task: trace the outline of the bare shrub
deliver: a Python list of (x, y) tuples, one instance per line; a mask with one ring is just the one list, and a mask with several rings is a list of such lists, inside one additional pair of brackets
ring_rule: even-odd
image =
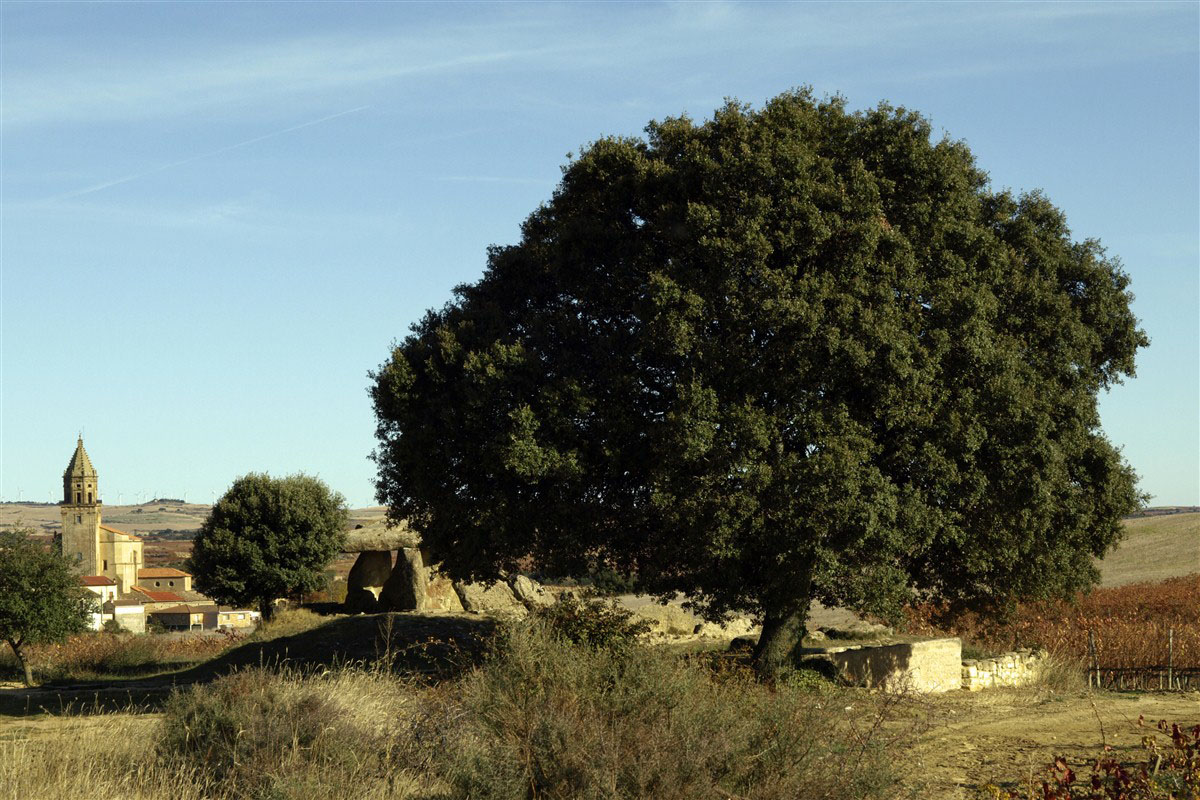
[(775, 690), (756, 682), (749, 672), (728, 671), (718, 679), (702, 667), (646, 647), (618, 648), (571, 646), (535, 622), (506, 629), (490, 660), (456, 684), (439, 687), (426, 694), (411, 737), (420, 758), (411, 768), (436, 773), (452, 788), (450, 797), (501, 800), (521, 798), (662, 798), (867, 798), (892, 796), (898, 785), (874, 719), (862, 734), (836, 698), (816, 698), (810, 692), (780, 684)]
[(909, 610), (905, 629), (910, 633), (927, 634), (947, 631), (962, 636), (969, 645), (984, 651), (1001, 652), (1023, 646), (1038, 646), (1060, 656), (1081, 659), (1088, 657), (1088, 630), (1095, 633), (1098, 658), (1105, 667), (1139, 667), (1165, 664), (1168, 631), (1174, 629), (1175, 664), (1200, 665), (1200, 606), (1195, 599), (1200, 593), (1200, 573), (1159, 582), (1096, 589), (1069, 602), (1058, 601), (1020, 604), (1010, 619), (997, 622), (968, 613), (947, 618), (944, 608), (928, 605)]
[(314, 770), (328, 780), (356, 787), (390, 775), (394, 767), (396, 726), (402, 721), (408, 696), (400, 680), (380, 672), (347, 669), (308, 675), (297, 672), (274, 673), (263, 669), (252, 669), (231, 674), (209, 684), (174, 694), (167, 703), (156, 749), (162, 760), (215, 777), (229, 794), (240, 795), (305, 796), (301, 789), (315, 781)]
[(1071, 768), (1065, 758), (1059, 757), (1038, 776), (1031, 776), (1024, 788), (1012, 792), (990, 783), (983, 788), (991, 800), (1176, 800), (1190, 800), (1200, 796), (1200, 724), (1186, 729), (1161, 719), (1155, 726), (1146, 725), (1143, 718), (1139, 717), (1137, 726), (1143, 731), (1141, 756), (1132, 762), (1122, 761), (1109, 747), (1088, 765), (1089, 775), (1080, 775)]

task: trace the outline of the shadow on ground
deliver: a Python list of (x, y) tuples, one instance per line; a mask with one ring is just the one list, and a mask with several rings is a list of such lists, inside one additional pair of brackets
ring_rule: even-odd
[(231, 649), (212, 660), (170, 675), (79, 683), (51, 683), (33, 689), (17, 688), (0, 690), (0, 714), (14, 716), (40, 714), (85, 714), (134, 708), (153, 710), (161, 706), (174, 689), (205, 682), (237, 670), (258, 666), (274, 669), (316, 670), (350, 664), (383, 665), (398, 673), (422, 676), (434, 681), (449, 678), (479, 662), (496, 627), (490, 618), (459, 614), (384, 613), (337, 618), (311, 630), (262, 642), (252, 641)]

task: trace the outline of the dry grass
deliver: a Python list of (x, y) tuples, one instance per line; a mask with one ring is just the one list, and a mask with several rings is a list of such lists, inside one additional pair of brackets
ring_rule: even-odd
[(645, 646), (597, 647), (568, 643), (535, 621), (503, 631), (487, 660), (461, 677), (432, 684), (401, 677), (378, 666), (314, 670), (248, 668), (173, 695), (159, 718), (121, 713), (54, 719), (50, 734), (0, 741), (0, 799), (63, 797), (294, 800), (313, 798), (422, 798), (426, 800), (644, 798), (660, 800), (794, 797), (881, 800), (903, 795), (899, 765), (913, 726), (892, 721), (888, 697), (833, 689), (817, 694), (789, 685), (767, 686), (738, 670), (717, 671)]
[(0, 800), (57, 800), (68, 797), (127, 798), (131, 800), (201, 800), (210, 796), (210, 782), (202, 774), (157, 764), (152, 754), (155, 720), (151, 717), (120, 713), (86, 717), (70, 717), (57, 720), (53, 727), (28, 738), (0, 739)]
[(330, 621), (329, 617), (324, 617), (304, 608), (283, 608), (276, 612), (272, 619), (261, 624), (248, 639), (251, 641), (264, 642), (313, 630)]
[[(37, 680), (94, 680), (100, 678), (146, 675), (181, 669), (216, 657), (238, 641), (234, 638), (222, 636), (150, 635), (88, 633), (70, 637), (59, 643), (29, 646), (29, 655)], [(5, 644), (0, 650), (0, 674), (15, 680), (20, 676), (20, 669), (10, 649)]]
[(1129, 519), (1124, 522), (1124, 538), (1115, 550), (1097, 564), (1101, 572), (1101, 586), (1114, 587), (1134, 583), (1156, 582), (1194, 572), (1200, 562), (1200, 513), (1186, 513)]
[[(176, 695), (162, 716), (118, 713), (62, 718), (44, 732), (0, 741), (0, 800), (56, 800), (67, 797), (126, 798), (133, 800), (215, 800), (219, 798), (329, 798), (333, 800), (396, 800), (413, 797), (422, 784), (394, 765), (396, 731), (410, 697), (401, 681), (376, 672), (347, 670), (311, 675), (253, 670), (232, 675), (210, 686)], [(432, 785), (426, 782), (422, 797)]]
[(211, 792), (216, 797), (325, 798), (408, 798), (422, 783), (403, 768), (402, 759), (409, 746), (405, 734), (417, 690), (386, 671), (367, 669), (341, 669), (310, 673), (253, 669), (232, 674), (208, 685), (174, 695), (168, 703), (157, 736), (157, 760), (190, 774), (201, 774), (216, 782)]

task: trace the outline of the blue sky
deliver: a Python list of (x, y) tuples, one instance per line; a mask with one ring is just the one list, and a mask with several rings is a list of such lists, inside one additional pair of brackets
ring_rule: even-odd
[(938, 131), (966, 140), (997, 188), (1042, 189), (1066, 213), (1076, 238), (1098, 237), (1131, 275), (1137, 313), (1154, 343), (1139, 358), (1138, 376), (1101, 399), (1103, 422), (1158, 504), (1200, 504), (1200, 105), (1197, 3), (354, 3), (20, 3), (0, 3), (2, 98), (0, 499), (55, 500), (79, 430), (101, 474), (102, 497), (110, 504), (168, 495), (206, 503), (246, 471), (317, 473), (356, 505), (373, 504), (373, 429), (366, 376), (425, 309), (445, 304), (454, 285), (480, 277), (488, 244), (515, 242), (522, 219), (551, 194), (567, 154), (605, 134), (639, 135), (647, 121), (684, 113), (705, 119), (727, 96), (755, 104), (799, 85), (845, 96), (853, 109), (888, 101), (924, 112)]

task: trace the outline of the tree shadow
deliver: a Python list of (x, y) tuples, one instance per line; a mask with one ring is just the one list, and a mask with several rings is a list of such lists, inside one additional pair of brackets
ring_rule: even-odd
[(496, 629), (496, 621), (487, 617), (462, 614), (424, 614), (399, 612), (340, 617), (307, 631), (266, 641), (251, 641), (233, 648), (211, 660), (172, 674), (149, 677), (81, 682), (58, 682), (34, 688), (0, 689), (0, 714), (11, 716), (85, 714), (132, 710), (153, 711), (161, 708), (173, 690), (200, 683), (206, 683), (238, 670), (253, 668), (308, 671), (353, 666), (380, 668), (434, 682), (453, 678), (480, 662)]

